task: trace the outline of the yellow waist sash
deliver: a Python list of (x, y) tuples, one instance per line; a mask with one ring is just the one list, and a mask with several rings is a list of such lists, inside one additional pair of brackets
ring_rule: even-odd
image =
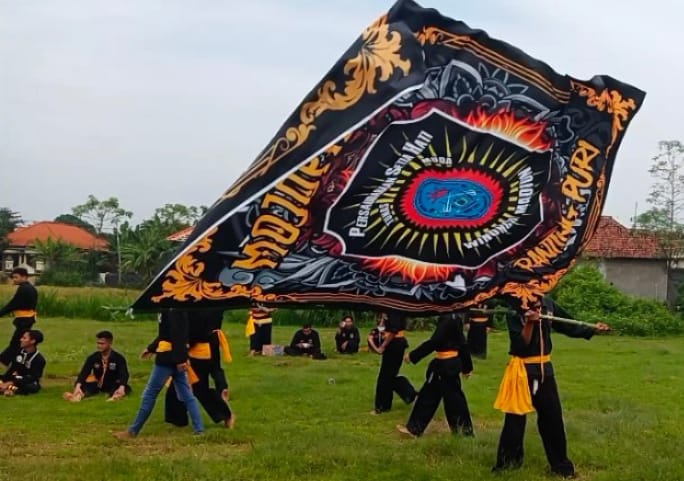
[(188, 351), (188, 356), (195, 359), (200, 360), (207, 360), (211, 359), (211, 348), (210, 343), (206, 342), (197, 343), (192, 346)]
[(480, 318), (476, 317), (472, 317), (470, 320), (473, 322), (478, 323), (484, 323), (488, 322), (489, 319), (486, 317)]
[(14, 318), (21, 318), (36, 317), (37, 313), (35, 310), (17, 310), (13, 311)]
[(453, 351), (437, 351), (435, 354), (436, 359), (443, 360), (458, 357), (460, 351), (456, 350), (451, 350)]
[(217, 334), (220, 348), (222, 354), (222, 358), (225, 362), (230, 363), (232, 362), (232, 355), (227, 337), (222, 330), (218, 329), (219, 330), (212, 331)]
[(402, 330), (393, 335), (396, 338), (404, 338), (405, 336), (405, 332), (406, 331)]
[(158, 353), (168, 352), (172, 350), (172, 343), (170, 342), (161, 340), (158, 344), (156, 351)]
[(548, 355), (523, 358), (512, 356), (507, 365), (494, 406), (494, 408), (510, 414), (524, 415), (535, 411), (533, 406), (525, 364), (543, 363), (550, 362), (552, 356)]

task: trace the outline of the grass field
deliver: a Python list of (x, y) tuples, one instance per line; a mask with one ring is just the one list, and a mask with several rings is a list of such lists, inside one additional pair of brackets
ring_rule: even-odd
[[(161, 403), (138, 438), (126, 444), (112, 438), (111, 431), (124, 429), (134, 416), (151, 364), (136, 357), (155, 333), (155, 323), (128, 322), (108, 323), (76, 319), (40, 318), (37, 326), (47, 335), (42, 350), (49, 360), (43, 391), (34, 397), (0, 398), (0, 480), (130, 480), (390, 480), (532, 480), (547, 479), (544, 455), (534, 422), (528, 423), (525, 467), (504, 475), (491, 474), (502, 416), (491, 408), (506, 360), (507, 336), (504, 331), (490, 335), (490, 359), (477, 362), (474, 376), (464, 384), (477, 430), (474, 440), (449, 435), (441, 408), (427, 433), (420, 440), (404, 439), (395, 430), (395, 425), (406, 421), (410, 408), (395, 400), (393, 412), (380, 416), (370, 416), (379, 357), (365, 352), (351, 358), (332, 355), (332, 330), (320, 330), (330, 358), (325, 361), (285, 358), (246, 358), (247, 347), (241, 324), (225, 326), (233, 346), (234, 362), (226, 367), (233, 395), (231, 406), (239, 419), (233, 431), (209, 424), (206, 436), (194, 438), (189, 430), (164, 425)], [(681, 378), (684, 361), (684, 338), (652, 340), (615, 337), (596, 338), (589, 342), (555, 336), (554, 360), (565, 411), (570, 453), (582, 480), (684, 480), (681, 458), (684, 387)], [(103, 398), (90, 399), (74, 406), (61, 400), (62, 392), (69, 389), (82, 360), (94, 347), (93, 333), (106, 327), (114, 330), (117, 348), (129, 357), (134, 394), (120, 403), (105, 403)], [(424, 375), (425, 362), (418, 366), (405, 366), (402, 371), (419, 387)], [(292, 331), (281, 326), (273, 333), (277, 344), (288, 341)], [(0, 341), (10, 337), (10, 318), (0, 320)], [(414, 346), (430, 333), (411, 332), (408, 341)]]

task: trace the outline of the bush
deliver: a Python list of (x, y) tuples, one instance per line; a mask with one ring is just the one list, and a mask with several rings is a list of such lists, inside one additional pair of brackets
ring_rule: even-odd
[(605, 281), (601, 273), (594, 266), (582, 265), (576, 267), (562, 279), (551, 295), (558, 303), (574, 315), (577, 319), (595, 322), (603, 321), (625, 334), (644, 336), (665, 335), (684, 332), (684, 321), (681, 316), (668, 310), (665, 304), (658, 301), (639, 298), (625, 294)]

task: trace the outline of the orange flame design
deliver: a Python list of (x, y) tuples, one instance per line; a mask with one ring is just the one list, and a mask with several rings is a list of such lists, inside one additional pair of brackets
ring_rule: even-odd
[(470, 125), (499, 134), (518, 143), (529, 147), (530, 149), (538, 151), (545, 151), (551, 148), (552, 142), (546, 134), (547, 122), (536, 122), (526, 117), (516, 118), (515, 114), (506, 110), (502, 110), (490, 114), (479, 108), (469, 113), (463, 120)]
[(455, 271), (455, 268), (435, 264), (425, 263), (394, 257), (389, 257), (385, 258), (364, 260), (364, 265), (385, 275), (400, 275), (403, 279), (417, 284), (424, 282), (440, 282), (450, 280)]

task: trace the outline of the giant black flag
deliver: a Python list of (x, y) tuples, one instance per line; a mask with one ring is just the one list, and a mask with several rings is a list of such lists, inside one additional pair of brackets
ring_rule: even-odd
[(175, 257), (134, 304), (135, 308), (152, 309), (218, 306), (243, 308), (251, 299), (270, 304), (350, 304), (427, 313), (466, 307), (496, 295), (510, 296), (525, 304), (553, 288), (591, 237), (600, 217), (618, 148), (627, 127), (643, 100), (645, 93), (605, 75), (584, 81), (560, 74), (516, 48), (409, 0), (402, 0), (364, 32), (304, 100), (250, 167), (209, 210)]

